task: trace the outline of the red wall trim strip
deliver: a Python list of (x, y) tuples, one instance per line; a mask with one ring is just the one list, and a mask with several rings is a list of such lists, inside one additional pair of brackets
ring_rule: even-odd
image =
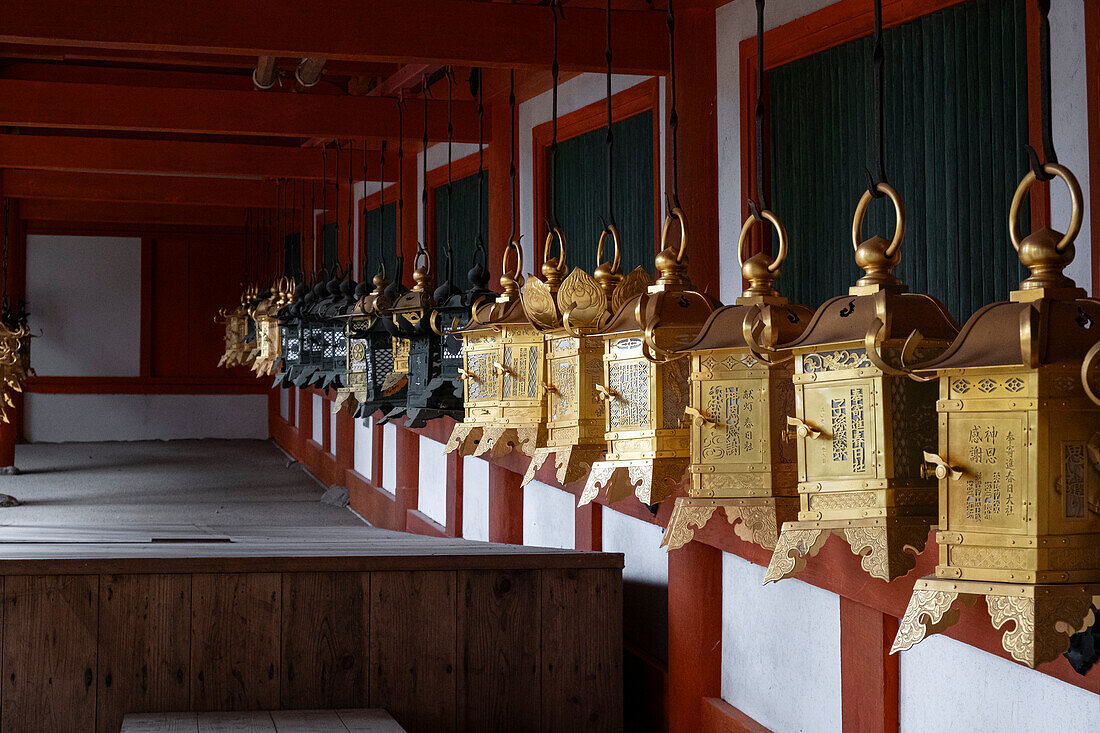
[(184, 378), (162, 377), (58, 377), (40, 376), (30, 378), (25, 388), (28, 393), (53, 394), (187, 394), (191, 395), (208, 394), (264, 394), (268, 392), (269, 386), (266, 381), (253, 378)]

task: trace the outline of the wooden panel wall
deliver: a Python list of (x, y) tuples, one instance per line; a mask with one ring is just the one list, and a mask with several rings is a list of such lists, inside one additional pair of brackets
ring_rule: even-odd
[(27, 731), (117, 731), (127, 712), (385, 707), (408, 731), (499, 730), (617, 730), (621, 728), (621, 570), (615, 569), (350, 572), (10, 576), (3, 579), (1, 714), (4, 733)]

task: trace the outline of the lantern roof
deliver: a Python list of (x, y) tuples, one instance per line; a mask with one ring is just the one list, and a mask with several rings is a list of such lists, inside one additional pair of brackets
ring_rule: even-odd
[(802, 335), (790, 343), (782, 344), (784, 348), (804, 348), (863, 341), (872, 330), (883, 341), (907, 338), (916, 330), (925, 338), (950, 341), (958, 334), (959, 326), (940, 301), (929, 295), (884, 289), (870, 294), (840, 296), (832, 298), (819, 307)]
[(813, 316), (813, 310), (803, 305), (787, 303), (785, 298), (779, 298), (775, 301), (758, 305), (740, 302), (716, 309), (707, 320), (695, 341), (688, 346), (688, 351), (735, 348), (745, 348), (756, 349), (755, 344), (749, 344), (744, 335), (746, 320), (761, 322), (771, 330), (771, 337), (766, 340), (775, 343), (786, 343), (799, 337), (806, 328)]

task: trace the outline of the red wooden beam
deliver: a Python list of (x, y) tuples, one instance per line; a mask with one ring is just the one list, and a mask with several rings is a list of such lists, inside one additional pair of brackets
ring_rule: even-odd
[[(209, 53), (251, 56), (268, 55), (297, 58), (318, 55), (334, 60), (445, 63), (468, 66), (549, 67), (553, 46), (550, 10), (526, 4), (474, 3), (457, 0), (374, 0), (368, 3), (320, 0), (304, 4), (295, 0), (270, 0), (259, 10), (253, 4), (206, 0), (192, 0), (182, 12), (165, 12), (162, 6), (142, 0), (10, 0), (6, 3), (0, 43), (37, 44), (174, 53)], [(615, 67), (621, 73), (661, 74), (668, 68), (666, 54), (653, 51), (665, 47), (664, 14), (656, 11), (616, 12), (612, 22), (616, 32)], [(559, 59), (563, 70), (600, 71), (604, 68), (604, 13), (602, 9), (570, 7), (560, 23)]]
[[(128, 172), (222, 176), (250, 176), (259, 178), (320, 179), (323, 173), (321, 151), (288, 146), (260, 145), (111, 138), (0, 134), (0, 168), (18, 168), (34, 170)], [(373, 151), (367, 154), (367, 176), (372, 180), (380, 180), (379, 154)], [(364, 154), (358, 150), (353, 155), (353, 165), (357, 178), (361, 176)], [(387, 166), (386, 180), (397, 180), (396, 155), (392, 165)]]
[[(245, 208), (252, 207), (272, 208), (278, 205), (277, 182), (263, 180), (78, 172), (10, 170), (5, 173), (6, 195), (13, 198), (188, 204)], [(334, 192), (337, 186), (330, 185)]]
[[(360, 139), (396, 136), (398, 129), (398, 106), (394, 100), (385, 98), (204, 89), (190, 89), (13, 80), (0, 80), (0, 97), (6, 101), (0, 108), (0, 125), (10, 126), (185, 133), (281, 136), (304, 138)], [(445, 100), (407, 100), (406, 119), (422, 120), (425, 103), (428, 107), (428, 137), (434, 141), (447, 140), (448, 104)], [(478, 140), (476, 102), (457, 100), (454, 104), (454, 141), (474, 142)]]
[(842, 720), (844, 730), (853, 733), (864, 733), (897, 731), (899, 727), (899, 657), (889, 652), (898, 630), (898, 619), (842, 596), (840, 600), (840, 625)]
[(24, 220), (38, 227), (44, 222), (68, 222), (91, 223), (198, 225), (232, 228), (244, 227), (246, 210), (227, 207), (119, 202), (104, 202), (22, 199), (20, 211)]

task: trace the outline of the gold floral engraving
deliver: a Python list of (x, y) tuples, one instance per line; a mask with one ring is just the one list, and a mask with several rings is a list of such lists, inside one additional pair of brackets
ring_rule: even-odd
[(555, 328), (559, 320), (557, 307), (549, 287), (545, 282), (537, 277), (529, 277), (521, 294), (522, 304), (528, 318), (546, 328)]
[(899, 629), (891, 648), (891, 654), (908, 649), (929, 636), (943, 631), (957, 622), (960, 614), (958, 609), (951, 610), (951, 606), (959, 596), (958, 592), (924, 589), (915, 589), (911, 597), (904, 615), (899, 624)]
[(654, 282), (652, 278), (644, 268), (638, 266), (624, 277), (616, 287), (612, 297), (612, 312), (618, 312), (624, 304), (636, 296), (646, 292)]
[(606, 317), (607, 307), (607, 299), (594, 277), (579, 268), (574, 268), (562, 283), (557, 295), (557, 300), (562, 314), (568, 314), (570, 323), (578, 327), (589, 328), (596, 326)]
[(746, 504), (736, 505), (724, 504), (724, 508), (728, 521), (733, 526), (735, 534), (744, 541), (756, 544), (766, 549), (774, 550), (778, 539), (777, 517), (775, 507), (768, 504), (752, 505)]
[(677, 499), (669, 519), (669, 523), (660, 545), (670, 551), (678, 549), (690, 542), (694, 537), (694, 532), (691, 527), (702, 529), (711, 518), (717, 507), (713, 505), (697, 505), (685, 504), (683, 499)]
[(803, 373), (813, 373), (863, 368), (873, 366), (863, 350), (838, 350), (807, 354), (803, 358)]
[(801, 571), (805, 567), (808, 556), (815, 556), (824, 545), (829, 535), (829, 531), (821, 528), (812, 528), (796, 529), (784, 527), (780, 534), (764, 578), (764, 584), (791, 577)]

